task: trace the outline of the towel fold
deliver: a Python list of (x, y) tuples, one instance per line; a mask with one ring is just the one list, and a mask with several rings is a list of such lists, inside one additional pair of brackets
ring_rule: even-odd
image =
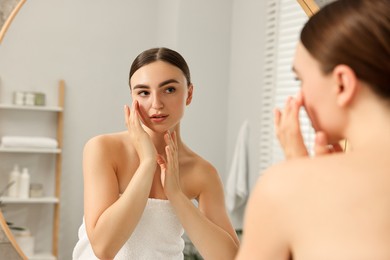
[[(185, 246), (185, 242), (183, 238), (184, 230), (176, 214), (172, 205), (169, 200), (162, 200), (149, 198), (146, 205), (141, 218), (128, 240), (124, 244), (115, 257), (114, 260), (153, 260), (157, 259), (180, 260), (184, 259), (183, 251)], [(98, 260), (94, 254), (93, 250), (86, 232), (85, 223), (83, 218), (83, 222), (78, 231), (79, 240), (73, 250), (73, 260)]]
[(1, 139), (1, 144), (3, 147), (16, 148), (53, 148), (53, 149), (58, 147), (58, 143), (56, 139), (51, 138), (47, 137), (38, 137), (16, 136), (3, 136)]
[(226, 202), (227, 208), (231, 213), (245, 204), (249, 194), (248, 182), (249, 174), (249, 129), (248, 121), (246, 120), (242, 125), (239, 131), (238, 137), (236, 143), (235, 149), (229, 174), (227, 181), (226, 190)]

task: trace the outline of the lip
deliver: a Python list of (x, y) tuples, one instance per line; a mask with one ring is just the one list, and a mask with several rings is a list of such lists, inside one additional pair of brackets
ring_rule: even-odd
[(154, 114), (150, 116), (150, 120), (153, 122), (158, 122), (156, 123), (162, 122), (169, 116), (166, 114)]

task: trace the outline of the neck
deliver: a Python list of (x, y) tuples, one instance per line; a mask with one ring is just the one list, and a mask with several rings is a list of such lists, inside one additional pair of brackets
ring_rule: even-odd
[(389, 136), (390, 130), (390, 108), (384, 101), (378, 101), (378, 98), (372, 98), (363, 101), (351, 111), (348, 121), (348, 126), (345, 132), (345, 135), (351, 145), (353, 151), (363, 150), (374, 151), (378, 151), (389, 150), (390, 146), (390, 140)]

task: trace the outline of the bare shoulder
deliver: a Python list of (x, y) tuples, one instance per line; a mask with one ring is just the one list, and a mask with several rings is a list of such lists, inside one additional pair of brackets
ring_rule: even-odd
[(193, 198), (198, 198), (203, 193), (208, 190), (212, 190), (208, 187), (214, 187), (214, 191), (222, 191), (222, 183), (220, 177), (216, 168), (208, 161), (203, 158), (199, 155), (192, 151), (187, 148), (180, 159), (180, 173), (181, 181), (183, 188), (186, 192), (188, 197)]
[(116, 150), (121, 148), (124, 144), (126, 136), (126, 132), (117, 132), (119, 133), (114, 133), (98, 135), (93, 137), (87, 141), (84, 147), (84, 153), (95, 152), (104, 152), (108, 154), (109, 154)]
[(128, 160), (125, 158), (134, 158), (133, 153), (133, 148), (129, 141), (127, 137), (127, 132), (119, 132), (117, 133), (105, 134), (96, 136), (88, 140), (84, 147), (83, 156), (83, 163), (85, 172), (91, 172), (95, 173), (99, 171), (97, 168), (101, 169), (105, 169), (105, 172), (111, 171), (118, 172), (119, 168), (127, 167)]
[[(307, 192), (306, 187), (316, 185), (316, 180), (331, 173), (335, 172), (332, 165), (335, 165), (334, 158), (302, 158), (291, 160), (281, 162), (273, 165), (260, 174), (258, 178), (253, 191), (252, 192), (252, 199), (256, 200), (266, 198), (272, 200), (276, 203), (283, 205), (284, 203), (291, 204), (291, 201), (305, 192)], [(296, 203), (300, 203), (298, 199)]]
[(114, 133), (111, 133), (98, 135), (91, 138), (87, 141), (85, 146), (87, 147), (90, 146), (102, 146), (119, 145), (123, 140), (123, 138), (125, 138), (127, 132), (118, 132)]
[(191, 168), (195, 170), (193, 171), (199, 174), (216, 174), (217, 172), (216, 168), (208, 161), (198, 154), (193, 151), (190, 148), (186, 147), (183, 150), (182, 156), (180, 158), (180, 166), (187, 168)]
[(215, 167), (208, 161), (196, 153), (192, 151), (187, 151), (183, 157), (180, 165), (186, 169), (191, 169), (191, 170), (187, 172), (191, 173), (191, 175), (195, 175), (198, 177), (206, 177), (208, 178), (215, 175), (218, 176), (218, 173)]

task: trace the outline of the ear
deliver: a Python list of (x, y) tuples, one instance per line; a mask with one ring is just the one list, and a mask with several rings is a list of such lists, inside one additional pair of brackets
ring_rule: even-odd
[(187, 106), (191, 103), (193, 95), (193, 86), (191, 83), (188, 87), (188, 95), (186, 100), (186, 104)]
[(337, 102), (339, 106), (343, 107), (349, 104), (353, 99), (358, 90), (357, 81), (358, 83), (357, 78), (354, 72), (349, 66), (345, 65), (337, 65), (334, 69), (332, 74), (336, 84), (337, 84), (336, 89), (337, 98)]

